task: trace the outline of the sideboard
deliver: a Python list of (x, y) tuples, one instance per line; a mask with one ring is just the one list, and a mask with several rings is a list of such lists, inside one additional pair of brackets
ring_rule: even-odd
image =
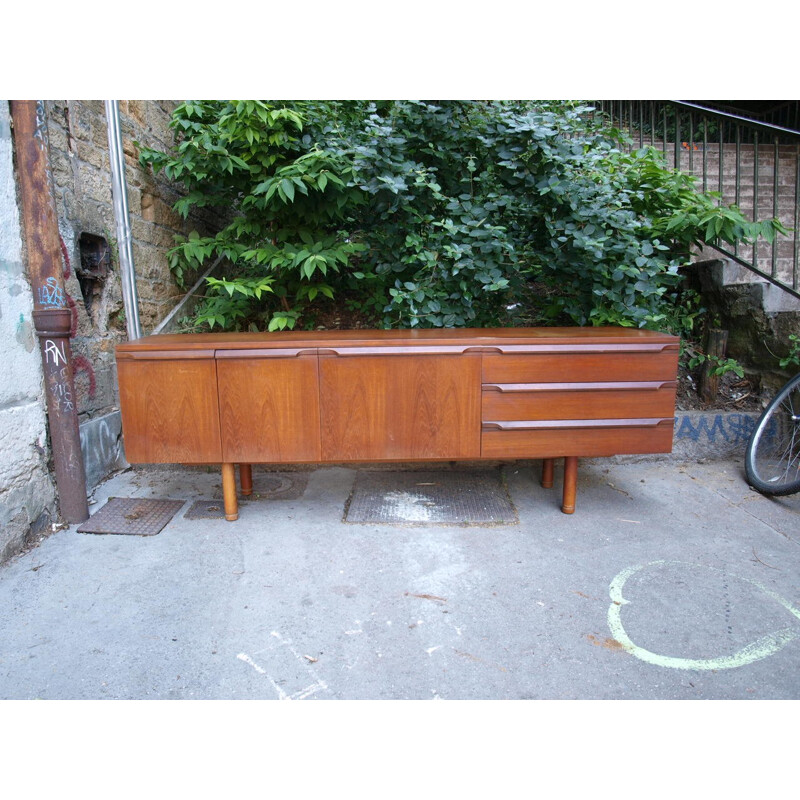
[(318, 331), (312, 332), (173, 334), (143, 337), (117, 346), (116, 352), (125, 453), (129, 463), (221, 464), (225, 516), (229, 521), (239, 518), (235, 468), (238, 463), (241, 494), (252, 493), (252, 464), (543, 459), (542, 486), (552, 487), (554, 459), (565, 458), (561, 511), (569, 514), (575, 511), (578, 457), (670, 452), (672, 446), (679, 338), (647, 330), (606, 327)]

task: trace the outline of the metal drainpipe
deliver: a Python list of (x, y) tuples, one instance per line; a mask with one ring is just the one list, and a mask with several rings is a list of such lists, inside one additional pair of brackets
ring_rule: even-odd
[(123, 303), (125, 311), (127, 335), (129, 339), (137, 339), (143, 337), (139, 318), (138, 299), (133, 259), (125, 174), (125, 165), (120, 126), (118, 100), (105, 100), (105, 108), (107, 121), (110, 165), (112, 184), (112, 194), (117, 236)]
[(33, 320), (41, 351), (50, 433), (61, 515), (70, 524), (83, 522), (89, 517), (84, 467), (81, 449), (70, 343), (69, 339), (72, 315), (66, 300), (58, 225), (48, 159), (46, 115), (43, 101), (10, 101), (27, 251), (28, 272), (34, 296)]

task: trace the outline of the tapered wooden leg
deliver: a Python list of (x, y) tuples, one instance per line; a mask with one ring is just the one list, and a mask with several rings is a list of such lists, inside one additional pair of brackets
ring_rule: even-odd
[(248, 496), (252, 495), (252, 466), (249, 464), (239, 464), (239, 471), (241, 491), (243, 496)]
[(573, 456), (565, 457), (562, 509), (562, 512), (566, 514), (572, 514), (575, 510), (577, 486), (577, 474), (578, 458)]
[(230, 521), (234, 521), (238, 519), (238, 500), (236, 491), (235, 472), (235, 465), (232, 463), (222, 463), (222, 479), (225, 516), (226, 520)]
[(553, 486), (554, 459), (550, 458), (547, 458), (542, 460), (542, 467), (541, 486), (544, 488), (552, 488)]

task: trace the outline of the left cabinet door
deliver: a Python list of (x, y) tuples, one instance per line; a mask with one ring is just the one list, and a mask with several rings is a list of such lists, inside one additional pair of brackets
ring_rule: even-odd
[(216, 367), (212, 351), (208, 356), (180, 353), (119, 354), (117, 361), (121, 411), (126, 458), (132, 463), (219, 463), (222, 455), (219, 420)]
[(320, 456), (320, 429), (317, 352), (284, 350), (271, 354), (268, 349), (256, 355), (248, 351), (217, 351), (223, 461), (237, 463), (278, 463), (318, 461)]

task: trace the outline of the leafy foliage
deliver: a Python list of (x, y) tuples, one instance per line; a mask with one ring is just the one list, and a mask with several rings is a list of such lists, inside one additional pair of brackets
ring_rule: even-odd
[(143, 148), (140, 159), (185, 184), (186, 194), (175, 206), (185, 217), (192, 208), (210, 206), (230, 210), (231, 222), (214, 237), (191, 236), (170, 251), (171, 266), (179, 280), (217, 255), (228, 258), (232, 266), (223, 280), (211, 281), (197, 322), (225, 327), (281, 328), (307, 322), (316, 304), (342, 294), (350, 306), (371, 313), (376, 325), (408, 327), (493, 326), (537, 322), (664, 327), (676, 324), (679, 272), (693, 243), (720, 239), (730, 243), (785, 232), (776, 220), (750, 224), (735, 207), (719, 206), (714, 195), (697, 193), (693, 178), (667, 168), (660, 154), (650, 147), (624, 154), (617, 135), (593, 122), (580, 103), (482, 102), (333, 102), (191, 101), (179, 106), (172, 121), (177, 143), (171, 155)]

